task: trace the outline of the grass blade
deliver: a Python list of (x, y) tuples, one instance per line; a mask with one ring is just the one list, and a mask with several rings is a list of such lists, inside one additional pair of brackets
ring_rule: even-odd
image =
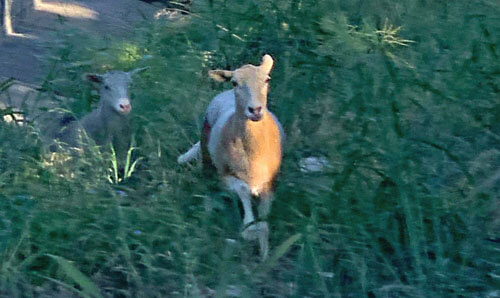
[(102, 297), (98, 288), (92, 281), (79, 270), (71, 263), (67, 260), (61, 257), (55, 255), (47, 254), (46, 255), (51, 258), (57, 262), (60, 268), (65, 274), (82, 288), (82, 294), (87, 297)]
[(126, 174), (125, 178), (129, 178), (133, 173), (137, 164), (142, 158), (143, 157), (139, 158), (133, 162), (131, 166), (128, 170)]
[(301, 239), (302, 235), (301, 233), (297, 233), (286, 240), (277, 247), (276, 248), (268, 259), (263, 263), (256, 268), (255, 271), (256, 272), (262, 273), (268, 270), (273, 267), (282, 256), (286, 254), (286, 253), (294, 243)]
[(0, 93), (1, 93), (6, 90), (12, 85), (13, 85), (14, 81), (13, 77), (8, 79), (2, 82), (0, 82)]
[(116, 153), (113, 147), (113, 145), (110, 145), (111, 150), (112, 154), (111, 160), (112, 164), (113, 177), (114, 181), (112, 181), (116, 184), (119, 183), (119, 179), (118, 166)]

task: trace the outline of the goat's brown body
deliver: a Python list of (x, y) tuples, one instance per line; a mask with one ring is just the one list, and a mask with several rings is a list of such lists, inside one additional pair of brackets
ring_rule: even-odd
[(272, 183), (279, 169), (281, 161), (281, 138), (278, 126), (274, 119), (269, 113), (265, 113), (263, 120), (256, 122), (247, 119), (243, 120), (238, 118), (236, 114), (231, 115), (225, 124), (221, 132), (221, 136), (212, 157), (212, 160), (220, 176), (233, 176), (247, 183), (253, 194), (268, 193), (271, 189)]

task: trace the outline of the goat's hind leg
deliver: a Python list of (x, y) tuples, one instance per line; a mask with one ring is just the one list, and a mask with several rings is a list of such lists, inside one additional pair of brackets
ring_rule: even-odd
[(254, 222), (255, 218), (252, 209), (251, 201), (252, 197), (250, 189), (245, 182), (237, 178), (230, 176), (226, 176), (224, 179), (226, 186), (231, 190), (237, 193), (243, 205), (244, 217), (243, 221), (244, 229), (242, 232), (242, 237), (246, 240), (258, 240), (259, 242), (260, 254), (262, 259), (266, 259), (268, 252), (268, 239), (269, 229), (266, 221)]
[(268, 238), (269, 240), (269, 230), (268, 225), (266, 221), (267, 216), (270, 212), (273, 199), (274, 198), (272, 192), (267, 192), (260, 195), (260, 201), (258, 207), (258, 216), (261, 221), (257, 224), (260, 224), (259, 230), (261, 231), (259, 237), (260, 252), (263, 260), (267, 258), (269, 247)]
[(210, 176), (217, 172), (217, 170), (213, 163), (208, 149), (208, 145), (210, 140), (211, 127), (209, 124), (207, 119), (205, 119), (201, 135), (200, 142), (200, 149), (202, 160), (203, 175)]
[(258, 217), (263, 220), (267, 218), (268, 214), (270, 213), (271, 207), (274, 197), (271, 191), (266, 193), (262, 193), (260, 197), (260, 201), (258, 207)]

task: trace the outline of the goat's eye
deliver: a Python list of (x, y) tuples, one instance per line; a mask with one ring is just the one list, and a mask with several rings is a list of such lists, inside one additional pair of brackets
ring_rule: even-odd
[(239, 86), (238, 85), (238, 83), (236, 81), (232, 81), (232, 85), (235, 87)]
[(107, 85), (106, 85), (103, 87), (107, 90), (110, 90), (110, 87)]

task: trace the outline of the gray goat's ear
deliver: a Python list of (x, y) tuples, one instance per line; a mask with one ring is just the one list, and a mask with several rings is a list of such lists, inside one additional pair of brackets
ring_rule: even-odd
[(129, 75), (132, 76), (136, 74), (140, 73), (149, 69), (151, 67), (144, 67), (142, 68), (138, 68), (128, 72)]
[(233, 73), (232, 71), (224, 70), (210, 70), (208, 73), (211, 78), (217, 81), (222, 82), (226, 82), (230, 81), (233, 75)]
[(98, 83), (102, 83), (103, 81), (103, 77), (100, 75), (98, 74), (86, 73), (83, 75), (83, 79), (91, 82)]

